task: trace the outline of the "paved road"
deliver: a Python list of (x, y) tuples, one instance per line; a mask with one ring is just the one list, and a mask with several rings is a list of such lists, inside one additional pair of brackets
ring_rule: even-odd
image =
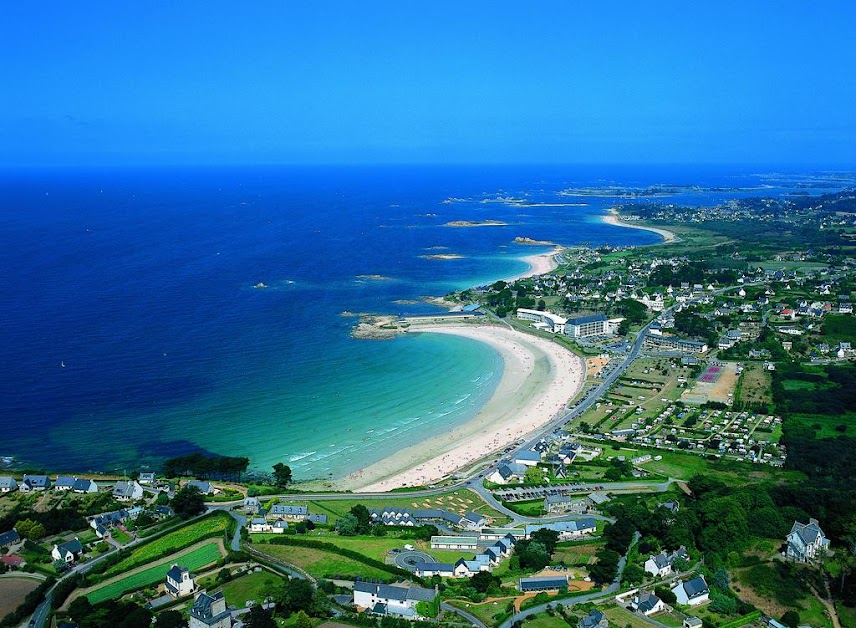
[(442, 601), (440, 605), (441, 610), (454, 613), (462, 617), (473, 625), (479, 628), (486, 628), (486, 626), (483, 622), (473, 615), (461, 609), (449, 605)]

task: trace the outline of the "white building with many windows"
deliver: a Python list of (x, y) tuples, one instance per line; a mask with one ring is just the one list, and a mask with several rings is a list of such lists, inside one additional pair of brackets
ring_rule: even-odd
[(595, 314), (591, 315), (567, 319), (565, 325), (565, 334), (575, 338), (585, 338), (604, 334), (608, 333), (608, 321), (607, 317), (601, 314)]
[(517, 308), (517, 319), (534, 321), (533, 326), (553, 333), (565, 333), (566, 318), (549, 312), (522, 308)]

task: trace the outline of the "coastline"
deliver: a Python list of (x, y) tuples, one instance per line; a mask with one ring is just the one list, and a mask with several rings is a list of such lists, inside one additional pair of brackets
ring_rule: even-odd
[(521, 274), (510, 277), (502, 280), (509, 282), (512, 281), (549, 273), (558, 268), (558, 263), (555, 258), (559, 254), (565, 249), (557, 244), (552, 250), (545, 253), (519, 257), (523, 261), (529, 265), (529, 269)]
[(665, 229), (643, 225), (639, 225), (625, 222), (622, 222), (617, 210), (613, 208), (608, 210), (608, 214), (602, 217), (602, 221), (606, 223), (614, 226), (644, 230), (656, 233), (663, 238), (663, 244), (679, 242), (680, 238), (670, 231)]
[(504, 363), (503, 374), (493, 395), (474, 417), (462, 425), (398, 451), (386, 458), (335, 482), (337, 489), (371, 492), (387, 491), (404, 486), (419, 486), (438, 481), (488, 455), (495, 452), (547, 424), (565, 409), (568, 402), (581, 388), (584, 376), (584, 362), (579, 356), (549, 340), (504, 327), (485, 325), (445, 324), (415, 325), (405, 333), (444, 333), (467, 337), (487, 344), (499, 353)]

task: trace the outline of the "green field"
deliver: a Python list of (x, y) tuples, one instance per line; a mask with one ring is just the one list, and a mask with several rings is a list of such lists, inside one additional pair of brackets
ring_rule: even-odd
[(544, 514), (543, 507), (544, 499), (539, 499), (537, 500), (531, 500), (516, 502), (504, 502), (503, 505), (515, 512), (523, 516), (536, 517), (542, 516)]
[[(832, 438), (843, 435), (856, 436), (856, 413), (851, 412), (846, 414), (838, 415), (822, 415), (794, 414), (787, 417), (786, 421), (816, 428), (815, 438)], [(846, 426), (845, 430), (836, 429), (840, 426)]]
[(251, 601), (261, 602), (260, 595), (260, 591), (269, 583), (276, 583), (282, 580), (280, 576), (265, 570), (244, 575), (234, 579), (224, 584), (221, 589), (230, 606), (241, 608), (245, 607), (247, 601)]
[(117, 598), (124, 593), (141, 589), (164, 581), (166, 573), (174, 562), (191, 570), (198, 569), (215, 562), (221, 558), (220, 551), (216, 543), (213, 541), (194, 550), (181, 554), (176, 554), (165, 559), (151, 567), (98, 589), (88, 594), (87, 597), (92, 605), (106, 600)]
[(113, 575), (125, 572), (137, 566), (156, 560), (167, 552), (174, 552), (182, 548), (187, 547), (215, 533), (224, 533), (232, 519), (226, 512), (218, 512), (213, 514), (134, 549), (129, 557), (108, 569), (106, 575)]
[(377, 578), (385, 581), (392, 578), (391, 574), (337, 554), (314, 548), (280, 545), (265, 545), (258, 546), (259, 551), (299, 567), (315, 577), (326, 578), (343, 577), (352, 579), (358, 576), (365, 578)]
[(386, 537), (360, 536), (341, 536), (336, 533), (323, 533), (319, 535), (313, 535), (311, 540), (317, 540), (355, 551), (366, 556), (382, 562), (391, 549), (403, 549), (404, 544), (416, 544), (415, 540)]

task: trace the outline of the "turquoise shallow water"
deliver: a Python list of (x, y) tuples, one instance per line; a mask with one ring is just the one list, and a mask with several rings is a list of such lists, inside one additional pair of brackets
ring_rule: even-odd
[[(517, 235), (564, 244), (648, 244), (660, 240), (654, 233), (608, 226), (597, 219), (609, 204), (607, 199), (585, 198), (586, 207), (526, 207), (494, 201), (499, 194), (555, 203), (560, 188), (603, 183), (592, 171), (495, 168), (355, 168), (270, 169), (7, 173), (0, 178), (3, 203), (0, 224), (0, 291), (4, 296), (0, 366), (6, 375), (0, 384), (1, 455), (13, 455), (24, 464), (64, 470), (102, 470), (155, 466), (162, 458), (198, 450), (250, 457), (252, 468), (265, 470), (278, 460), (291, 464), (298, 479), (339, 477), (472, 416), (490, 395), (501, 376), (502, 364), (493, 350), (472, 340), (443, 335), (418, 335), (387, 341), (360, 341), (349, 337), (354, 320), (341, 312), (427, 313), (435, 309), (417, 299), (521, 273), (527, 268), (518, 258), (540, 250), (512, 244)], [(443, 226), (448, 220), (502, 220), (508, 226), (459, 230)], [(629, 184), (669, 180), (669, 175), (633, 172), (624, 172)], [(439, 261), (422, 257), (435, 252), (457, 253), (462, 259)], [(360, 275), (382, 275), (384, 280), (364, 279)], [(270, 286), (262, 290), (252, 288), (259, 280)]]

